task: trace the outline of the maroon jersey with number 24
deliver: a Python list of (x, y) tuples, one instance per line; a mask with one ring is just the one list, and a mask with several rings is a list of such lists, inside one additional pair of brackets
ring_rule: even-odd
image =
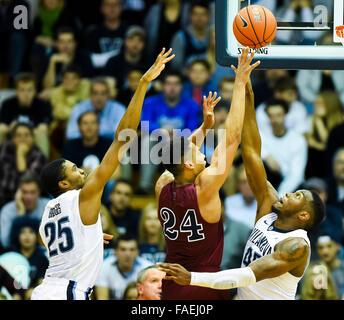
[[(220, 270), (220, 266), (223, 250), (223, 243), (224, 235), (222, 218), (216, 223), (208, 223), (202, 217), (198, 205), (196, 187), (193, 183), (177, 187), (173, 181), (162, 188), (159, 199), (159, 210), (158, 214), (160, 222), (162, 226), (167, 245), (165, 262), (172, 263), (178, 263), (190, 271), (205, 272), (216, 272)], [(202, 300), (231, 299), (228, 291), (212, 289), (194, 286), (181, 286), (170, 280), (164, 280), (162, 287), (162, 300)]]

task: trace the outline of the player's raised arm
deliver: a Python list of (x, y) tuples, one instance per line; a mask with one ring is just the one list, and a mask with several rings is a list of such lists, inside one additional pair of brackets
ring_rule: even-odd
[(250, 81), (248, 81), (246, 85), (245, 112), (244, 123), (242, 133), (241, 150), (242, 148), (242, 156), (249, 185), (257, 201), (257, 212), (256, 221), (262, 216), (271, 212), (271, 206), (278, 198), (277, 192), (268, 181), (267, 178), (263, 162), (261, 158), (261, 139), (257, 125), (254, 104), (254, 95)]
[(200, 196), (206, 201), (206, 198), (211, 197), (213, 193), (208, 190), (217, 191), (221, 188), (227, 177), (233, 161), (235, 154), (240, 143), (245, 111), (245, 86), (249, 78), (251, 72), (255, 67), (259, 65), (259, 61), (250, 66), (250, 64), (254, 56), (254, 52), (249, 56), (249, 48), (244, 48), (241, 55), (238, 58), (238, 66), (235, 79), (233, 96), (230, 110), (226, 120), (224, 128), (226, 132), (224, 136), (216, 148), (212, 157), (211, 165), (200, 173), (197, 183), (199, 187)]
[(129, 105), (118, 126), (114, 140), (108, 150), (99, 166), (93, 171), (87, 179), (85, 184), (80, 193), (79, 202), (81, 218), (84, 224), (94, 224), (97, 220), (100, 207), (100, 200), (103, 192), (103, 188), (118, 166), (122, 157), (124, 156), (126, 150), (122, 148), (127, 141), (119, 141), (119, 135), (123, 130), (128, 129), (137, 130), (139, 123), (144, 99), (149, 83), (158, 77), (164, 68), (166, 63), (173, 59), (174, 55), (171, 55), (173, 49), (171, 49), (165, 53), (165, 49), (163, 49), (152, 66), (141, 78), (137, 89)]
[(195, 144), (198, 148), (200, 148), (207, 134), (207, 130), (209, 130), (213, 127), (214, 123), (214, 108), (221, 99), (221, 96), (216, 99), (217, 95), (217, 92), (213, 93), (209, 91), (208, 97), (204, 96), (203, 99), (203, 122), (199, 128), (195, 130), (188, 140)]
[(213, 273), (201, 272), (190, 272), (178, 264), (158, 263), (159, 268), (166, 273), (165, 280), (172, 280), (181, 285), (193, 285), (217, 289), (229, 289), (241, 287), (246, 287), (252, 285), (257, 282), (265, 279), (274, 278), (289, 272), (297, 277), (301, 277), (306, 266), (309, 253), (309, 247), (304, 238), (287, 238), (276, 245), (276, 251), (253, 262), (247, 268), (237, 268)]

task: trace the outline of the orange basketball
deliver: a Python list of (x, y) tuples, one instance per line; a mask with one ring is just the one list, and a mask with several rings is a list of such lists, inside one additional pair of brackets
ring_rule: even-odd
[(268, 45), (274, 38), (276, 34), (277, 28), (277, 22), (275, 17), (272, 12), (268, 9), (262, 6), (258, 5), (251, 5), (241, 9), (236, 16), (233, 23), (233, 28), (234, 34), (239, 43), (243, 45), (254, 49), (263, 47)]

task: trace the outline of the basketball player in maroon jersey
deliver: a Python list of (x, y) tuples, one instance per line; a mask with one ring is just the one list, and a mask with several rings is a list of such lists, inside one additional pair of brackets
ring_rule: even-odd
[[(201, 153), (199, 149), (206, 135), (206, 130), (211, 128), (214, 123), (213, 109), (219, 100), (211, 93), (204, 100), (203, 106), (204, 120), (203, 124), (187, 139), (183, 137), (174, 138), (170, 140), (170, 164), (164, 164), (166, 171), (161, 175), (156, 184), (155, 190), (159, 205), (159, 219), (162, 224), (167, 246), (166, 261), (181, 264), (191, 271), (206, 272), (212, 272), (219, 271), (223, 250), (223, 222), (221, 216), (221, 204), (219, 196), (219, 191), (228, 176), (235, 154), (240, 143), (245, 111), (245, 87), (251, 72), (260, 62), (250, 65), (254, 54), (248, 55), (249, 49), (245, 47), (238, 58), (232, 103), (224, 128), (226, 132), (213, 154), (210, 166), (205, 169), (205, 155)], [(171, 281), (163, 281), (162, 289), (162, 299), (167, 300), (203, 300), (226, 299), (230, 298), (228, 291), (218, 291), (209, 288), (188, 286), (181, 286)]]

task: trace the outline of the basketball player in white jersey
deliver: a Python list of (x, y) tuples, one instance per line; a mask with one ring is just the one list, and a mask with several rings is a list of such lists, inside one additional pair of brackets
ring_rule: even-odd
[(256, 121), (253, 90), (249, 82), (246, 87), (246, 100), (244, 124), (242, 135), (242, 155), (250, 187), (257, 201), (257, 212), (255, 225), (245, 247), (241, 268), (227, 270), (215, 273), (203, 273), (189, 272), (183, 267), (177, 264), (159, 264), (161, 270), (167, 273), (166, 279), (173, 280), (179, 284), (200, 286), (218, 289), (225, 289), (238, 288), (238, 300), (290, 300), (295, 299), (297, 285), (309, 263), (310, 255), (310, 244), (306, 230), (318, 224), (324, 219), (325, 213), (324, 204), (317, 193), (306, 190), (300, 190), (293, 193), (288, 193), (283, 197), (279, 199), (277, 192), (267, 180), (265, 169), (260, 155), (261, 149), (261, 141)]
[(149, 83), (158, 77), (167, 62), (173, 59), (172, 49), (166, 52), (164, 48), (157, 58), (153, 66), (142, 76), (137, 89), (117, 129), (114, 140), (98, 167), (87, 177), (84, 171), (68, 160), (62, 159), (55, 160), (42, 169), (41, 176), (42, 184), (46, 191), (54, 197), (47, 205), (43, 214), (39, 230), (40, 242), (48, 249), (49, 259), (49, 265), (42, 284), (35, 288), (32, 294), (31, 300), (45, 300), (49, 299), (58, 300), (88, 300), (90, 292), (98, 277), (103, 261), (103, 235), (100, 214), (101, 199), (104, 187), (118, 166), (125, 152), (124, 147), (125, 141), (120, 141), (118, 137), (121, 131), (125, 129), (137, 130), (140, 119), (143, 102)]

